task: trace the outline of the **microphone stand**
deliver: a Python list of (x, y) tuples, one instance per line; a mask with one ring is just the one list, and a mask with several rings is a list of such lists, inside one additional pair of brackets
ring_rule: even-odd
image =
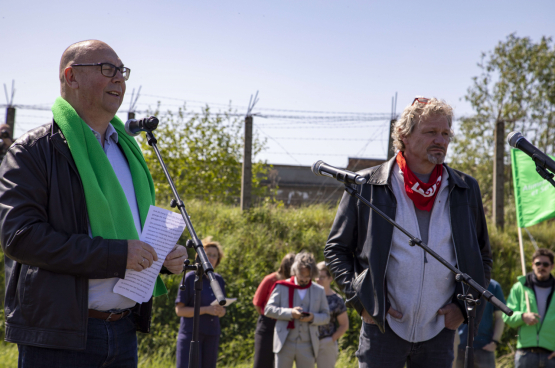
[(555, 187), (555, 181), (553, 180), (554, 174), (548, 171), (546, 167), (545, 160), (544, 160), (537, 155), (535, 153), (532, 157), (536, 165), (536, 170), (539, 175), (550, 183)]
[(413, 246), (417, 245), (433, 257), (453, 273), (457, 282), (461, 282), (471, 287), (479, 294), (475, 299), (471, 292), (466, 295), (458, 294), (457, 299), (465, 301), (467, 311), (468, 325), (468, 332), (467, 345), (465, 355), (465, 368), (474, 368), (473, 344), (474, 334), (474, 319), (476, 315), (475, 307), (479, 304), (481, 298), (485, 299), (509, 316), (513, 315), (513, 311), (504, 304), (490, 292), (472, 279), (469, 275), (463, 273), (444, 259), (438, 254), (430, 248), (420, 239), (415, 237), (367, 200), (358, 193), (356, 189), (345, 183), (345, 191), (350, 195), (356, 198), (361, 202), (370, 208), (388, 222), (409, 237), (409, 245)]
[[(219, 304), (220, 305), (225, 305), (226, 301), (218, 281), (215, 277), (213, 268), (205, 252), (201, 241), (198, 237), (194, 229), (189, 216), (186, 211), (184, 204), (180, 198), (173, 181), (162, 158), (157, 145), (157, 140), (152, 132), (156, 127), (151, 129), (143, 128), (146, 134), (148, 144), (154, 149), (155, 153), (167, 179), (174, 196), (170, 204), (172, 208), (177, 207), (180, 211), (186, 226), (192, 239), (187, 240), (186, 247), (195, 249), (199, 262), (190, 266), (190, 262), (187, 258), (184, 263), (184, 270), (195, 270), (195, 280), (194, 314), (193, 319), (193, 338), (190, 345), (189, 367), (194, 368), (199, 368), (199, 329), (200, 307), (201, 292), (203, 287), (203, 276), (206, 274), (210, 282), (210, 285)], [(184, 271), (180, 287), (181, 291), (185, 289), (184, 280), (186, 275)]]

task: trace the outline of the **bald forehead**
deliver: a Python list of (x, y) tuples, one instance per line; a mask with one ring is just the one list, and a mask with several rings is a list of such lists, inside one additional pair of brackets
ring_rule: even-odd
[(103, 42), (98, 40), (88, 40), (75, 43), (69, 46), (64, 52), (61, 58), (59, 71), (60, 75), (60, 79), (63, 79), (64, 70), (73, 63), (103, 62), (97, 59), (101, 56), (104, 57), (108, 55), (119, 60), (119, 58), (115, 52), (110, 46)]

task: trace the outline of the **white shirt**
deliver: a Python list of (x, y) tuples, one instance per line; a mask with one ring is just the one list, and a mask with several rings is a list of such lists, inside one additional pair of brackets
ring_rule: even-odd
[[(129, 165), (125, 156), (117, 144), (118, 140), (118, 133), (110, 123), (106, 131), (104, 146), (103, 149), (113, 169), (124, 192), (133, 216), (134, 221), (139, 237), (141, 233), (141, 225), (140, 216)], [(106, 279), (89, 279), (89, 289), (88, 308), (102, 311), (106, 311), (114, 309), (125, 309), (133, 307), (136, 303), (132, 300), (112, 291), (119, 278), (108, 278)], [(91, 128), (100, 145), (102, 136)], [(89, 223), (89, 234), (92, 238), (92, 234)]]

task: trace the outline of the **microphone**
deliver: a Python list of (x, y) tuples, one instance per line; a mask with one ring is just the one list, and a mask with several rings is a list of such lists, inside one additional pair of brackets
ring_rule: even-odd
[(330, 177), (335, 179), (346, 184), (365, 184), (367, 179), (353, 172), (336, 168), (323, 162), (324, 161), (319, 160), (313, 164), (311, 169), (313, 173), (317, 175)]
[(131, 136), (135, 136), (139, 135), (141, 131), (145, 131), (150, 132), (156, 129), (159, 123), (159, 121), (156, 117), (152, 116), (151, 117), (138, 120), (134, 119), (129, 119), (125, 124), (125, 130), (127, 134)]
[(517, 148), (532, 158), (536, 164), (555, 173), (555, 161), (536, 147), (523, 137), (521, 133), (516, 131), (510, 133), (507, 137), (508, 142), (511, 147)]

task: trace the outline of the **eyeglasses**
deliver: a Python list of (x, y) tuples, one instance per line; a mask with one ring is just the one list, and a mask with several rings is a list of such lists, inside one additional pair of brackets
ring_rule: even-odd
[(70, 66), (100, 66), (102, 75), (107, 77), (112, 78), (116, 75), (118, 70), (120, 71), (125, 80), (128, 80), (130, 75), (130, 69), (126, 67), (118, 67), (110, 63), (85, 63), (83, 64), (73, 64)]
[(540, 265), (544, 267), (545, 268), (547, 268), (551, 266), (551, 263), (547, 262), (543, 262), (538, 261), (534, 262), (535, 263), (533, 264), (537, 267), (541, 266)]
[(412, 107), (416, 101), (417, 102), (421, 104), (426, 104), (428, 103), (430, 99), (422, 97), (415, 97), (411, 105)]

